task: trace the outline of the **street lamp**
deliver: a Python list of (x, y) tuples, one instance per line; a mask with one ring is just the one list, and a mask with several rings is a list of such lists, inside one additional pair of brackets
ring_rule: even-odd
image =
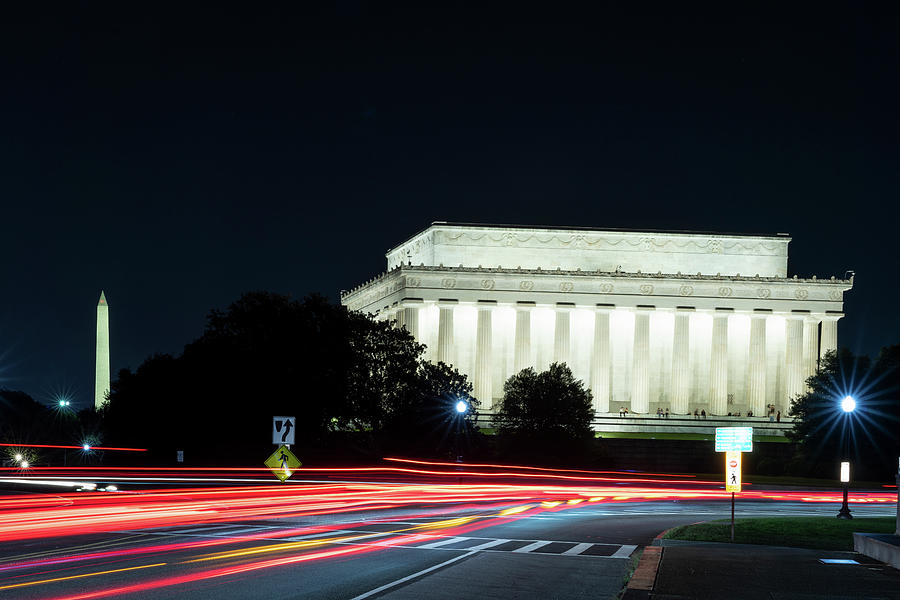
[(840, 467), (840, 479), (843, 489), (843, 498), (842, 505), (837, 517), (843, 519), (853, 519), (848, 504), (848, 492), (850, 477), (849, 442), (849, 432), (850, 434), (849, 420), (856, 407), (856, 401), (852, 396), (848, 395), (841, 400), (840, 406), (844, 414), (843, 432), (842, 430), (843, 440), (842, 461)]
[(462, 461), (462, 457), (460, 453), (460, 432), (462, 424), (469, 409), (469, 404), (465, 401), (460, 399), (455, 405), (455, 413), (456, 429), (455, 434), (456, 458), (456, 462), (461, 463)]

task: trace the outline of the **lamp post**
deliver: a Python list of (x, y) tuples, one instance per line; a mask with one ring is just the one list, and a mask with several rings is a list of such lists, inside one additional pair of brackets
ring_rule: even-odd
[(454, 406), (455, 412), (455, 417), (456, 425), (455, 430), (456, 462), (462, 462), (462, 457), (460, 453), (460, 434), (462, 423), (469, 408), (468, 403), (463, 400), (459, 400)]
[(850, 428), (849, 420), (856, 407), (856, 401), (852, 396), (848, 395), (843, 398), (840, 405), (844, 413), (842, 455), (842, 461), (840, 467), (840, 478), (843, 489), (843, 498), (842, 505), (837, 517), (843, 519), (852, 519), (848, 503), (848, 492), (850, 476), (849, 438)]

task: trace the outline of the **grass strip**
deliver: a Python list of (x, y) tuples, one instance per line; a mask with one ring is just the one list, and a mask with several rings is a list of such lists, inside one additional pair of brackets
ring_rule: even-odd
[[(874, 533), (893, 533), (896, 526), (896, 517), (869, 517), (846, 520), (833, 517), (777, 517), (769, 518), (735, 519), (735, 543), (781, 546), (828, 550), (853, 550), (852, 532)], [(665, 534), (664, 538), (693, 541), (730, 542), (730, 520), (718, 520), (705, 523), (676, 527)]]

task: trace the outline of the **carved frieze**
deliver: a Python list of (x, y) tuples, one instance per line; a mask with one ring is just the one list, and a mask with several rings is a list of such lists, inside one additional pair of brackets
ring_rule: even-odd
[(730, 287), (719, 287), (718, 292), (719, 296), (724, 297), (731, 297), (733, 294), (733, 289)]
[(456, 278), (444, 278), (441, 282), (442, 288), (447, 289), (452, 289), (456, 287)]
[(533, 290), (534, 286), (534, 282), (530, 280), (524, 280), (519, 282), (519, 289), (523, 291), (529, 291)]
[(654, 286), (651, 284), (642, 284), (639, 289), (641, 294), (646, 295), (648, 295), (653, 294), (654, 290)]
[(694, 291), (693, 287), (689, 285), (683, 285), (679, 288), (679, 292), (681, 296), (689, 296), (693, 295)]
[(559, 290), (562, 292), (570, 292), (573, 290), (574, 286), (572, 282), (563, 282), (559, 284)]
[(809, 292), (805, 289), (799, 289), (797, 290), (796, 290), (794, 295), (796, 299), (800, 300), (804, 300), (808, 298)]
[[(699, 236), (672, 234), (653, 236), (637, 236), (633, 234), (599, 231), (595, 233), (571, 233), (559, 231), (530, 231), (526, 230), (506, 231), (476, 229), (470, 230), (453, 228), (434, 231), (435, 243), (442, 244), (493, 246), (522, 246), (555, 248), (616, 249), (630, 249), (634, 251), (672, 251), (723, 254), (744, 254), (748, 253), (772, 256), (785, 256), (787, 252), (787, 241), (749, 238), (703, 238)], [(423, 244), (432, 242), (427, 237), (423, 237)], [(405, 245), (397, 252), (407, 250)]]
[(481, 285), (482, 289), (487, 290), (493, 290), (495, 286), (495, 281), (492, 279), (484, 279), (481, 281)]

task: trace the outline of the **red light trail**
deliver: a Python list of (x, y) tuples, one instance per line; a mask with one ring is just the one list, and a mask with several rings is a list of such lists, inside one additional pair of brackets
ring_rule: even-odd
[[(113, 597), (230, 576), (299, 563), (354, 555), (465, 534), (503, 522), (582, 507), (658, 501), (724, 501), (731, 498), (720, 483), (669, 475), (563, 470), (391, 459), (396, 462), (432, 468), (375, 467), (328, 469), (302, 469), (297, 473), (339, 477), (401, 477), (403, 481), (331, 481), (252, 485), (248, 480), (237, 486), (137, 489), (124, 493), (94, 492), (0, 496), (0, 542), (117, 532), (131, 534), (150, 529), (346, 514), (349, 520), (335, 525), (277, 528), (267, 527), (264, 532), (161, 544), (141, 542), (128, 547), (100, 549), (85, 547), (85, 551), (45, 556), (25, 556), (0, 565), (0, 591), (58, 585), (71, 580), (79, 582), (80, 592), (53, 596), (53, 600), (72, 600)], [(257, 476), (269, 470), (262, 468), (154, 468), (120, 469), (75, 467), (35, 469), (36, 477), (18, 476), (17, 481), (39, 480), (57, 472), (71, 478), (133, 477), (134, 481), (145, 481), (148, 474), (162, 478), (200, 475), (198, 486), (208, 477), (245, 474)], [(739, 494), (743, 501), (782, 501), (800, 503), (841, 503), (840, 491), (751, 490)], [(896, 501), (896, 492), (853, 492), (852, 504), (889, 504)], [(390, 530), (365, 530), (367, 512), (401, 508), (402, 516), (376, 520)], [(103, 586), (105, 578), (125, 576), (142, 578), (135, 583)], [(163, 575), (169, 565), (179, 565), (179, 575)], [(440, 521), (411, 525), (410, 520), (444, 518)], [(228, 561), (225, 565), (204, 567), (214, 561)], [(134, 566), (134, 561), (144, 558), (148, 563)], [(464, 476), (472, 481), (456, 483)]]
[[(26, 444), (0, 443), (0, 447), (25, 448), (39, 448), (62, 449), (72, 449), (85, 450), (85, 445), (62, 445), (40, 444)], [(107, 447), (99, 446), (89, 446), (87, 450), (121, 451), (143, 452), (147, 452), (147, 449), (137, 448)]]

